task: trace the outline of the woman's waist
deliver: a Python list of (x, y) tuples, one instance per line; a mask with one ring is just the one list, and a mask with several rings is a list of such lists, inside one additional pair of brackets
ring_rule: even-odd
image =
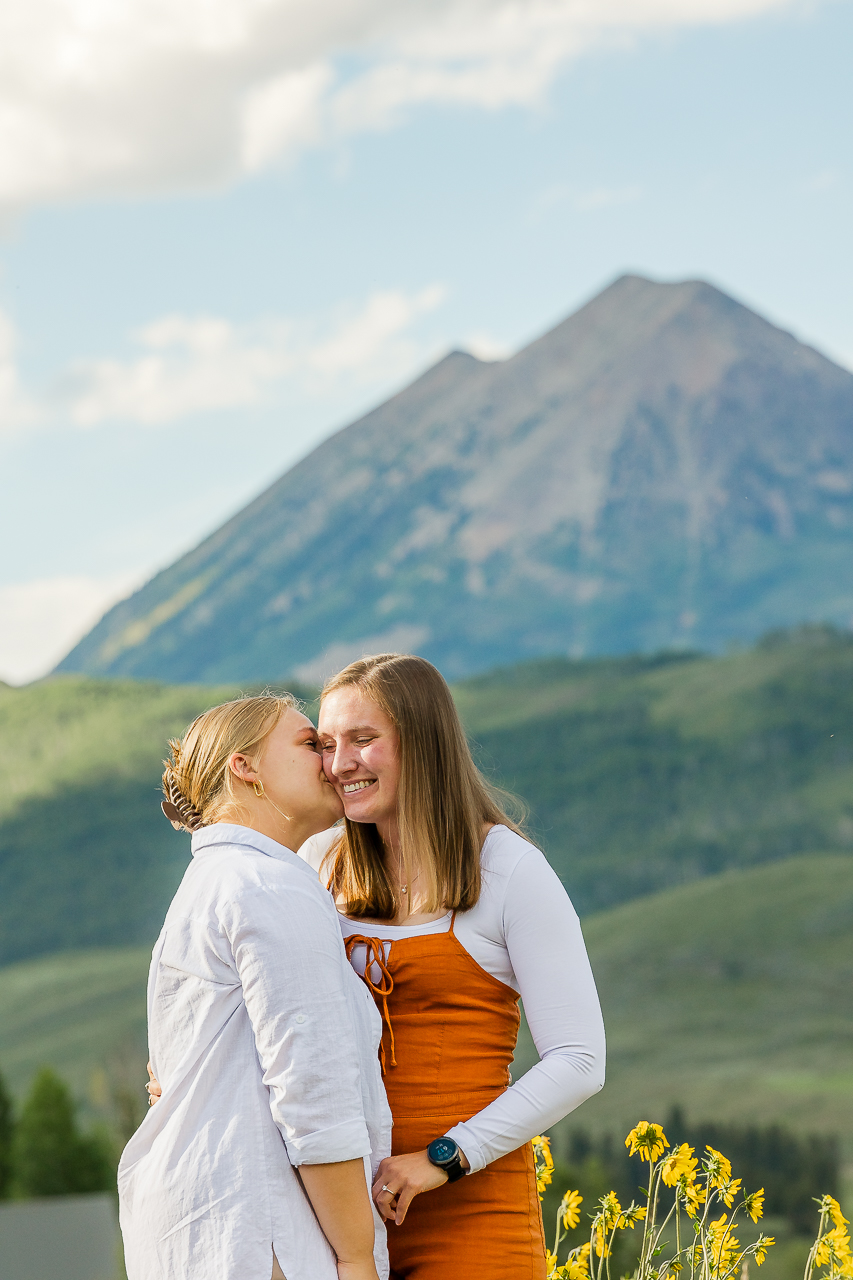
[(507, 1085), (470, 1088), (460, 1086), (453, 1090), (408, 1087), (404, 1082), (394, 1083), (393, 1070), (386, 1075), (386, 1088), (388, 1099), (395, 1125), (400, 1121), (426, 1116), (433, 1117), (437, 1116), (456, 1117), (453, 1122), (458, 1123), (482, 1110), (505, 1092)]

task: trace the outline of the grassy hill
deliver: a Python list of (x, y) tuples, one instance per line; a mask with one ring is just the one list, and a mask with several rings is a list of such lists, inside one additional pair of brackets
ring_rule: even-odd
[[(753, 650), (717, 658), (692, 656), (536, 662), (458, 684), (454, 692), (484, 769), (528, 801), (532, 828), (584, 914), (667, 886), (816, 849), (848, 851), (853, 844), (853, 640), (846, 634), (815, 628), (769, 639)], [(235, 692), (229, 688), (144, 684), (64, 676), (19, 689), (0, 687), (0, 963), (73, 949), (151, 942), (189, 855), (187, 838), (174, 833), (159, 813), (158, 783), (165, 743), (202, 709)]]
[(781, 1120), (794, 1129), (840, 1134), (851, 1151), (853, 1127), (853, 861), (844, 855), (799, 856), (773, 865), (734, 871), (650, 896), (591, 917), (584, 925), (608, 1029), (609, 1082), (605, 1090), (583, 1108), (585, 1125), (626, 1131), (640, 1116), (663, 1116), (673, 1102), (682, 1104), (690, 1115), (755, 1123)]
[[(672, 1103), (681, 1103), (692, 1117), (762, 1122), (779, 1118), (796, 1130), (838, 1133), (851, 1153), (853, 1141), (853, 859), (833, 854), (803, 856), (670, 889), (592, 916), (584, 926), (605, 1012), (610, 1049), (606, 1089), (563, 1124), (622, 1133), (640, 1117), (665, 1117)], [(146, 948), (97, 950), (30, 961), (0, 970), (0, 1066), (18, 1093), (40, 1063), (51, 1062), (97, 1105), (104, 1105), (104, 1075), (132, 1083), (141, 1100), (144, 1077), (144, 994), (149, 952)], [(519, 1067), (530, 1058), (529, 1045), (521, 1045)]]

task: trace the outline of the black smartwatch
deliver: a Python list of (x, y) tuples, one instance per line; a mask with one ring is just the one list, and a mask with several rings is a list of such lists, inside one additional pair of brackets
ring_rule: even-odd
[(456, 1142), (448, 1137), (444, 1136), (432, 1141), (427, 1148), (427, 1156), (431, 1163), (445, 1172), (449, 1182), (454, 1182), (465, 1175), (466, 1171), (462, 1164), (460, 1156), (460, 1150)]

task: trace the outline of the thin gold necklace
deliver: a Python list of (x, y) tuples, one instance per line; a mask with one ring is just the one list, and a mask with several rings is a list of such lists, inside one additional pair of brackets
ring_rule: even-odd
[(408, 891), (408, 884), (402, 884), (403, 871), (402, 848), (400, 846), (399, 856), (398, 879), (400, 883), (400, 890), (403, 895), (407, 895)]

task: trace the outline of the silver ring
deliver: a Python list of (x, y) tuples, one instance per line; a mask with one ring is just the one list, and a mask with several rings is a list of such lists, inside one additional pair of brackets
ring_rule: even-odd
[(387, 1185), (383, 1185), (381, 1189), (383, 1191), (387, 1192), (392, 1195), (394, 1194), (391, 1190)]

